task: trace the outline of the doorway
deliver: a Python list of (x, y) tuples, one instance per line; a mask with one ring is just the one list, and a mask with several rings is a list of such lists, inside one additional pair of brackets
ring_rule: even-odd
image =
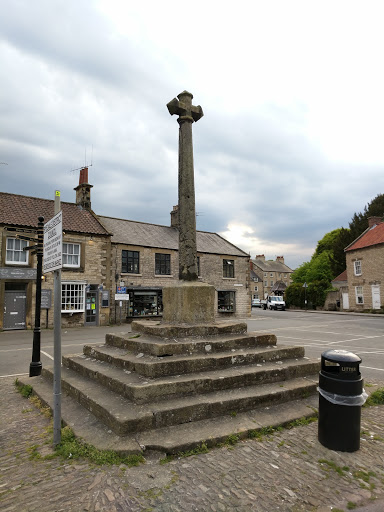
[(381, 307), (380, 290), (380, 286), (378, 285), (373, 285), (371, 286), (372, 292), (372, 308), (375, 309), (380, 309)]
[(4, 317), (3, 322), (3, 329), (7, 330), (26, 329), (26, 302), (27, 298), (26, 291), (26, 284), (20, 283), (5, 283)]

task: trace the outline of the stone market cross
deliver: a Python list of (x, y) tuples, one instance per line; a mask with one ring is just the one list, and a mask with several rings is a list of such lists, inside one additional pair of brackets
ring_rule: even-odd
[(179, 157), (178, 180), (179, 248), (179, 279), (185, 281), (194, 281), (198, 280), (197, 263), (196, 230), (195, 199), (194, 174), (192, 130), (192, 123), (198, 121), (203, 115), (203, 111), (201, 107), (192, 105), (193, 94), (183, 90), (177, 97), (170, 101), (167, 105), (168, 110), (171, 115), (179, 115), (178, 121), (179, 125)]

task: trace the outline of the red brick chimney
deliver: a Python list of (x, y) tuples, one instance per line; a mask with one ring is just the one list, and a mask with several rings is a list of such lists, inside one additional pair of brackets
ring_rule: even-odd
[(85, 167), (80, 170), (79, 185), (74, 189), (76, 192), (76, 204), (87, 210), (91, 210), (91, 189), (93, 186), (88, 183), (88, 167)]
[(261, 255), (256, 255), (256, 259), (262, 259), (260, 260), (265, 261), (265, 255), (263, 254)]
[(284, 264), (284, 256), (277, 256), (276, 258), (276, 262), (278, 262)]
[(368, 218), (368, 227), (370, 228), (382, 222), (382, 217), (374, 216)]

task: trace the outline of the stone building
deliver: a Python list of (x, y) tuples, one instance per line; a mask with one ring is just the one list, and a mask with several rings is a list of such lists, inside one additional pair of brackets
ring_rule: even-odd
[[(273, 260), (266, 260), (264, 254), (261, 255), (256, 255), (256, 257), (250, 261), (251, 268), (251, 272), (253, 271), (258, 279), (258, 282), (252, 283), (252, 298), (265, 299), (269, 294), (279, 295), (283, 295), (285, 290), (291, 283), (291, 275), (293, 271), (284, 262), (284, 256), (277, 256), (275, 261)], [(255, 297), (256, 293), (260, 296)]]
[(354, 311), (373, 310), (380, 310), (384, 305), (383, 294), (384, 272), (384, 223), (380, 217), (369, 217), (369, 227), (360, 236), (345, 249), (346, 257), (349, 309)]
[[(166, 226), (101, 216), (97, 217), (111, 235), (111, 280), (117, 290), (119, 286), (129, 296), (129, 300), (114, 300), (114, 293), (111, 302), (111, 317), (117, 321), (122, 321), (145, 317), (158, 317), (162, 315), (162, 288), (175, 284), (178, 279), (178, 247), (177, 206), (171, 213), (171, 226)], [(250, 316), (249, 266), (249, 255), (233, 245), (215, 233), (197, 231), (198, 279), (215, 287), (215, 309), (217, 318)]]
[[(110, 235), (101, 224), (91, 209), (87, 169), (83, 169), (76, 192), (76, 203), (62, 202), (61, 207), (63, 214), (63, 232), (62, 305), (62, 326), (105, 325), (109, 323), (110, 257)], [(54, 200), (50, 200), (0, 192), (0, 306), (0, 329), (25, 329), (34, 327), (36, 275), (36, 256), (25, 250), (23, 250), (30, 243), (17, 237), (21, 235), (34, 236), (39, 216), (43, 216), (45, 223), (54, 216)], [(53, 327), (53, 273), (43, 275), (41, 323), (41, 327)]]

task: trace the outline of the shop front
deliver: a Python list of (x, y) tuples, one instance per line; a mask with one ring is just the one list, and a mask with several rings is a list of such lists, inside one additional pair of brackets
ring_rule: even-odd
[(131, 287), (127, 287), (127, 293), (129, 294), (129, 298), (127, 312), (127, 319), (162, 316), (163, 307), (162, 300), (162, 288)]

